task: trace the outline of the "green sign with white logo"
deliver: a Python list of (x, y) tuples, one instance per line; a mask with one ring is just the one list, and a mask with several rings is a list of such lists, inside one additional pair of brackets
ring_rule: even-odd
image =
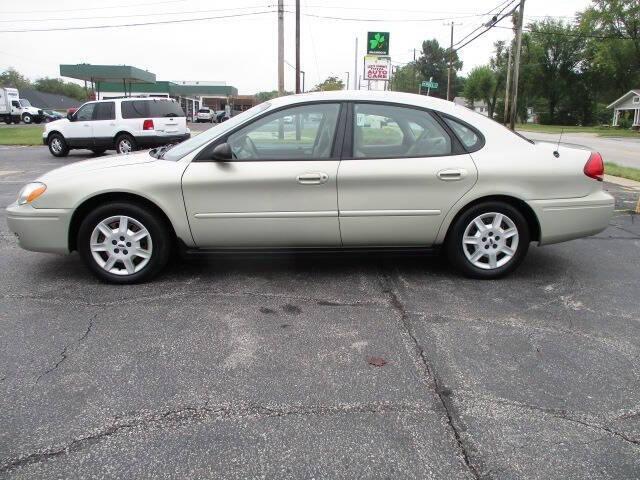
[(437, 89), (439, 85), (437, 82), (429, 81), (422, 81), (421, 85), (423, 89), (424, 88)]
[(367, 43), (367, 53), (370, 55), (383, 55), (385, 56), (389, 54), (389, 32), (368, 32)]

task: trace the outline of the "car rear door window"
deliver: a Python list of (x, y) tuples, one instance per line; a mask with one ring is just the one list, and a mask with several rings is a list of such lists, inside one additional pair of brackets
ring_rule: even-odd
[(115, 119), (115, 102), (100, 102), (102, 103), (97, 103), (94, 112), (94, 120), (111, 120)]
[(145, 118), (150, 116), (148, 107), (149, 101), (141, 100), (135, 100), (131, 101), (122, 101), (121, 106), (122, 118), (127, 119)]
[(229, 136), (228, 141), (237, 160), (308, 160), (326, 159), (331, 157), (334, 138), (340, 110), (340, 105), (336, 103), (320, 103), (290, 108), (278, 111), (264, 117), (241, 129)]
[(452, 151), (451, 139), (444, 129), (429, 112), (412, 108), (382, 104), (363, 103), (355, 105), (354, 112), (353, 158), (382, 158), (423, 157), (449, 155)]

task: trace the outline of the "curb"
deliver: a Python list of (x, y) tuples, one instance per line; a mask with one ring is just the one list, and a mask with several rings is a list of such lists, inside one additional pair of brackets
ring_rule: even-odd
[(636, 190), (640, 191), (640, 182), (620, 177), (613, 176), (606, 174), (604, 176), (604, 181)]

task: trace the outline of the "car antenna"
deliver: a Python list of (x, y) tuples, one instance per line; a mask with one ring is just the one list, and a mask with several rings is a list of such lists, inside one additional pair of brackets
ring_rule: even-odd
[(553, 153), (554, 157), (559, 158), (560, 154), (559, 153), (559, 148), (561, 141), (564, 129), (562, 127), (556, 150)]

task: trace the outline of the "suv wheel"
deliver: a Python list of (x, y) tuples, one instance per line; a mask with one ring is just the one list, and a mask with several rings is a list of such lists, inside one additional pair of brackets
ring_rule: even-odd
[(22, 121), (26, 124), (31, 124), (33, 120), (30, 114), (26, 113), (22, 115)]
[(451, 228), (445, 245), (448, 257), (454, 266), (464, 274), (472, 278), (485, 279), (492, 279), (501, 277), (515, 270), (525, 257), (529, 247), (530, 235), (528, 224), (525, 218), (517, 209), (506, 203), (500, 202), (486, 202), (471, 207), (459, 217)]
[(127, 154), (131, 153), (136, 150), (137, 146), (135, 140), (131, 135), (127, 134), (123, 134), (118, 136), (116, 140), (116, 150), (118, 154)]
[(48, 141), (48, 146), (51, 154), (56, 157), (66, 157), (69, 152), (69, 148), (63, 136), (58, 133), (54, 133), (49, 136)]
[(170, 237), (164, 222), (154, 213), (143, 207), (131, 203), (118, 202), (107, 204), (97, 208), (86, 216), (80, 226), (77, 242), (79, 254), (92, 273), (102, 280), (110, 283), (127, 284), (147, 281), (160, 272), (168, 262), (171, 244)]

